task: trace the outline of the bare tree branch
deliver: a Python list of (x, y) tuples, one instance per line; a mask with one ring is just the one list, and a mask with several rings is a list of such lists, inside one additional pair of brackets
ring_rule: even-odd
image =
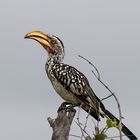
[(81, 107), (80, 105), (77, 116), (77, 121), (74, 122), (79, 126), (82, 136), (81, 135), (81, 140), (84, 138), (82, 137), (86, 138), (85, 134), (88, 135), (88, 134), (85, 129), (84, 130), (82, 126), (84, 125), (80, 122), (80, 117), (79, 119)]
[[(122, 120), (121, 109), (120, 104), (114, 92), (112, 92), (108, 86), (101, 80), (100, 74), (98, 70), (94, 64), (92, 63), (87, 59), (80, 55), (78, 55), (79, 57), (87, 61), (94, 69), (93, 71), (92, 69), (92, 72), (99, 82), (112, 94), (108, 96), (107, 97), (102, 99), (103, 100), (104, 100), (112, 96), (115, 98), (118, 108), (119, 114), (119, 125), (121, 126)], [(122, 135), (121, 128), (120, 126), (119, 128), (120, 140), (122, 140)]]

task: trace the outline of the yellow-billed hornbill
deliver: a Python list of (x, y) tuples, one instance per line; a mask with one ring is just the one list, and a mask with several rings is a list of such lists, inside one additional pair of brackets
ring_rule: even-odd
[[(50, 80), (56, 92), (67, 102), (73, 105), (74, 106), (80, 106), (87, 112), (97, 120), (99, 121), (100, 120), (99, 116), (104, 117), (104, 116), (111, 119), (116, 119), (119, 124), (119, 120), (111, 113), (105, 108), (103, 104), (100, 100), (95, 94), (90, 85), (86, 77), (79, 71), (75, 68), (66, 64), (62, 63), (64, 56), (64, 46), (61, 40), (57, 37), (53, 35), (47, 34), (42, 33), (44, 32), (36, 31), (32, 31), (34, 32), (30, 32), (24, 37), (26, 38), (33, 39), (39, 42), (48, 53), (48, 58), (45, 67), (48, 77)], [(122, 125), (122, 132), (131, 140), (137, 140), (137, 138), (123, 123)]]

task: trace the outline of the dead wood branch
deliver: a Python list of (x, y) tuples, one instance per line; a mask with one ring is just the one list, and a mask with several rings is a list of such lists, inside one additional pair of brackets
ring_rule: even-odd
[(59, 108), (58, 111), (58, 115), (56, 119), (53, 119), (49, 117), (48, 120), (49, 123), (53, 130), (52, 139), (50, 140), (68, 140), (70, 129), (73, 119), (75, 115), (76, 111), (73, 107), (63, 107), (63, 103)]
[[(112, 92), (110, 88), (101, 80), (101, 77), (99, 71), (95, 65), (90, 61), (84, 57), (80, 55), (78, 55), (78, 56), (88, 62), (94, 69), (93, 71), (92, 69), (92, 72), (99, 82), (112, 94), (106, 97), (101, 100), (102, 101), (112, 96), (113, 96), (116, 101), (118, 107), (119, 117), (119, 125), (121, 126), (122, 120), (121, 109), (119, 101), (116, 96), (114, 92)], [(121, 127), (119, 129), (120, 139), (121, 140), (122, 140), (122, 136)]]

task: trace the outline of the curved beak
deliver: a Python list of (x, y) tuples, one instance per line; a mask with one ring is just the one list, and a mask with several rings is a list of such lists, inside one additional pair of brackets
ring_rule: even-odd
[(33, 31), (28, 33), (27, 33), (24, 38), (29, 39), (33, 39), (40, 43), (46, 50), (47, 48), (47, 47), (51, 49), (52, 47), (49, 42), (50, 41), (49, 36), (40, 31)]

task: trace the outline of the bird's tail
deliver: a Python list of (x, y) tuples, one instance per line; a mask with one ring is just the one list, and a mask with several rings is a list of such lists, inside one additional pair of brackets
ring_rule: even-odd
[[(138, 140), (138, 138), (125, 126), (122, 122), (122, 129), (121, 129), (124, 134), (131, 140)], [(107, 110), (104, 111), (104, 112), (109, 118), (113, 120), (116, 119), (116, 120), (119, 124), (119, 121), (112, 113)]]

